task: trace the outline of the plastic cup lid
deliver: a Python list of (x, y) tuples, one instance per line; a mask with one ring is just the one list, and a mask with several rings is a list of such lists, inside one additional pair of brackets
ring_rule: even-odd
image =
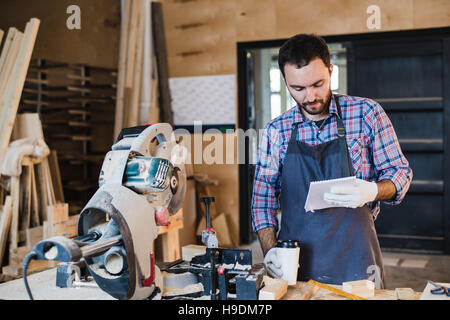
[(276, 247), (283, 248), (295, 248), (300, 247), (299, 242), (296, 240), (278, 240), (276, 246)]

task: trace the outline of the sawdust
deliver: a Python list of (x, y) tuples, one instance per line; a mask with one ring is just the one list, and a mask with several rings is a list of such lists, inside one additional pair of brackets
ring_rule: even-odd
[(225, 269), (244, 270), (250, 270), (251, 268), (251, 266), (249, 265), (242, 265), (237, 262), (236, 264), (222, 264), (222, 267)]

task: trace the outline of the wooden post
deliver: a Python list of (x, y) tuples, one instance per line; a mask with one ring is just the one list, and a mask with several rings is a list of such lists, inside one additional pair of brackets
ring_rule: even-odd
[(143, 49), (145, 30), (145, 4), (144, 0), (136, 0), (135, 4), (138, 10), (138, 19), (136, 41), (135, 57), (134, 70), (133, 74), (134, 74), (133, 84), (131, 94), (131, 102), (129, 112), (129, 116), (127, 126), (134, 126), (138, 125), (139, 115), (139, 103), (141, 90), (142, 72), (143, 53)]
[(11, 186), (12, 208), (12, 216), (10, 232), (10, 249), (14, 249), (18, 247), (18, 238), (19, 216), (19, 210), (20, 188), (20, 181), (19, 177), (14, 177), (14, 175), (11, 179)]
[(8, 234), (10, 228), (12, 217), (12, 198), (11, 196), (7, 196), (5, 200), (5, 204), (3, 207), (3, 212), (0, 218), (0, 266), (2, 265)]
[(179, 238), (179, 229), (183, 228), (183, 209), (180, 209), (176, 214), (170, 217), (170, 222), (168, 226), (158, 226), (158, 233), (161, 237), (162, 243), (162, 258), (164, 262), (174, 261), (181, 258), (181, 250)]
[(153, 33), (156, 59), (158, 67), (159, 100), (160, 114), (161, 121), (171, 124), (173, 127), (173, 116), (169, 83), (169, 74), (167, 56), (163, 17), (162, 8), (162, 4), (158, 2), (151, 2)]
[(117, 82), (117, 89), (116, 108), (115, 113), (114, 134), (113, 141), (119, 135), (120, 131), (123, 127), (124, 111), (124, 96), (125, 92), (127, 59), (128, 59), (127, 52), (127, 48), (129, 40), (129, 29), (131, 10), (131, 0), (125, 0), (121, 20), (121, 27), (119, 57), (118, 73)]
[(13, 32), (13, 38), (11, 43), (6, 54), (4, 64), (1, 71), (0, 76), (0, 96), (3, 96), (5, 93), (6, 87), (10, 78), (12, 70), (15, 64), (23, 36), (23, 34), (16, 29), (13, 29), (12, 34)]

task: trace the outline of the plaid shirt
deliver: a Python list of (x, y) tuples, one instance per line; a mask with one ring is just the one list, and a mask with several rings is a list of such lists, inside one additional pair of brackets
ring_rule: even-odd
[[(370, 99), (352, 96), (341, 95), (339, 99), (350, 157), (357, 178), (369, 181), (391, 180), (395, 185), (397, 192), (394, 199), (384, 202), (388, 204), (395, 205), (401, 203), (409, 187), (413, 174), (408, 162), (402, 152), (394, 129), (387, 115), (378, 103)], [(267, 227), (274, 227), (278, 231), (278, 223), (276, 215), (279, 208), (278, 197), (281, 190), (281, 173), (291, 133), (294, 123), (299, 123), (296, 139), (311, 145), (317, 145), (337, 138), (337, 120), (338, 114), (334, 99), (332, 99), (330, 105), (328, 116), (319, 128), (316, 123), (304, 117), (302, 113), (297, 106), (292, 108), (268, 123), (264, 129), (259, 146), (254, 180), (252, 202), (251, 206), (254, 232)], [(374, 202), (369, 204), (375, 219), (380, 211), (380, 202)]]

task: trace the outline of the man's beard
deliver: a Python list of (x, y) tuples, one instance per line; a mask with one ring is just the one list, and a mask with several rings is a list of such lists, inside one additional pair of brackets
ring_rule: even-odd
[[(310, 115), (316, 115), (325, 114), (328, 112), (330, 103), (331, 101), (332, 94), (331, 90), (330, 90), (324, 102), (324, 99), (318, 99), (311, 102), (302, 103), (302, 104), (297, 101), (298, 106), (304, 111)], [(313, 109), (307, 107), (316, 103), (320, 103), (320, 106), (317, 107)]]

